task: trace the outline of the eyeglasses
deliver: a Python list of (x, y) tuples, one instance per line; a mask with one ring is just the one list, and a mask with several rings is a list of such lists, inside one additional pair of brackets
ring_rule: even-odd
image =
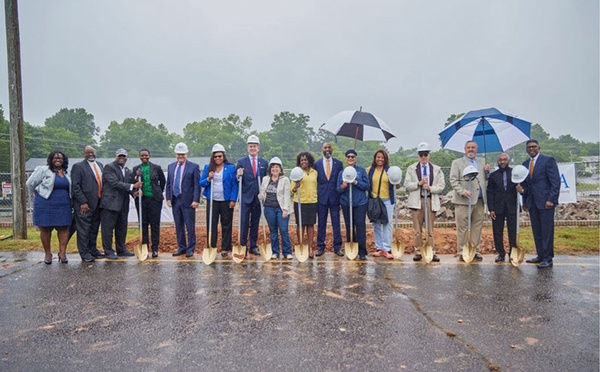
[(127, 155), (118, 155), (118, 157), (127, 157)]
[(418, 156), (421, 157), (425, 157), (429, 156), (429, 153), (419, 153)]
[(213, 158), (217, 159), (218, 158), (223, 158), (223, 155), (213, 155)]
[(353, 159), (357, 157), (353, 155), (349, 155), (347, 156), (346, 157), (346, 158), (351, 159)]

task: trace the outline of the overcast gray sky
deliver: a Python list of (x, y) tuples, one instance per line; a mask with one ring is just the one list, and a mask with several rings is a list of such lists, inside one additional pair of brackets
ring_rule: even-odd
[[(308, 114), (315, 128), (338, 112), (362, 107), (386, 121), (399, 138), (389, 142), (390, 149), (415, 147), (423, 139), (438, 147), (438, 134), (449, 114), (495, 106), (541, 125), (554, 137), (565, 133), (590, 142), (599, 140), (599, 8), (597, 0), (411, 0), (339, 0), (169, 1), (147, 0), (19, 0), (25, 121), (38, 125), (63, 107), (82, 107), (95, 116), (96, 122), (104, 131), (111, 120), (121, 121), (126, 117), (141, 117), (181, 134), (185, 124), (210, 116), (223, 117), (231, 113), (252, 117), (257, 131), (269, 130), (273, 115), (283, 111)], [(0, 63), (0, 102), (8, 112), (7, 66)], [(6, 40), (1, 37), (0, 58), (6, 60)]]

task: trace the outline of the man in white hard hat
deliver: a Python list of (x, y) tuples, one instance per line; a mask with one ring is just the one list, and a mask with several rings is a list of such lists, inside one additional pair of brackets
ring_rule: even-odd
[[(249, 248), (249, 252), (255, 255), (260, 255), (257, 244), (258, 236), (258, 231), (261, 214), (260, 202), (258, 196), (260, 189), (260, 183), (263, 176), (267, 175), (268, 162), (258, 155), (260, 148), (260, 143), (259, 138), (255, 135), (250, 135), (247, 140), (247, 151), (248, 155), (239, 159), (236, 166), (237, 170), (237, 176), (242, 178), (241, 207), (240, 211), (242, 214), (242, 232), (240, 245)], [(248, 245), (248, 233), (251, 238)]]
[(506, 253), (504, 246), (503, 236), (505, 220), (507, 224), (509, 243), (509, 248), (516, 247), (516, 220), (517, 208), (516, 204), (517, 198), (516, 185), (511, 180), (512, 169), (509, 165), (509, 156), (505, 153), (501, 153), (498, 157), (497, 162), (498, 168), (490, 174), (487, 187), (487, 203), (492, 221), (494, 244), (498, 255), (494, 262), (504, 262)]
[(435, 214), (441, 207), (440, 196), (445, 187), (445, 177), (440, 167), (431, 163), (430, 158), (431, 147), (427, 142), (422, 142), (417, 145), (418, 161), (407, 168), (404, 186), (409, 193), (407, 207), (411, 210), (411, 214), (413, 223), (414, 249), (415, 255), (412, 260), (417, 261), (422, 260), (422, 255), (420, 249), (423, 244), (422, 237), (422, 231), (425, 219), (425, 198), (427, 198), (427, 210), (428, 224), (426, 234), (428, 234), (434, 254), (432, 262), (439, 262), (435, 249), (433, 229)]
[(337, 180), (339, 175), (344, 169), (342, 162), (332, 157), (332, 146), (329, 142), (325, 142), (322, 147), (323, 157), (314, 162), (313, 168), (317, 171), (318, 218), (317, 249), (316, 256), (320, 256), (324, 254), (325, 248), (327, 221), (328, 212), (331, 216), (331, 221), (333, 236), (333, 248), (335, 253), (339, 256), (344, 256), (342, 249), (342, 241), (340, 224), (340, 196), (337, 190)]
[[(453, 190), (453, 194), (452, 201), (455, 206), (455, 217), (457, 233), (457, 250), (459, 250), (459, 260), (464, 261), (460, 251), (461, 247), (465, 246), (467, 242), (468, 220), (468, 210), (469, 198), (471, 201), (471, 244), (476, 247), (476, 253), (473, 260), (480, 261), (483, 259), (480, 253), (481, 236), (485, 210), (485, 206), (487, 202), (486, 185), (486, 175), (489, 171), (490, 167), (481, 157), (477, 157), (477, 142), (468, 140), (465, 144), (465, 156), (455, 160), (452, 163), (450, 173), (450, 184)], [(467, 166), (472, 166), (478, 171), (477, 178), (473, 181), (471, 181), (472, 189), (469, 189), (469, 182), (463, 178), (463, 171)]]
[[(168, 164), (168, 173), (165, 191), (168, 206), (172, 208), (176, 231), (178, 248), (173, 256), (185, 255), (188, 257), (192, 257), (196, 246), (196, 234), (195, 230), (196, 212), (199, 203), (200, 195), (200, 189), (199, 180), (200, 176), (199, 165), (187, 160), (188, 154), (188, 146), (184, 143), (179, 143), (175, 146), (176, 162)], [(186, 229), (187, 231), (187, 242), (186, 239)]]

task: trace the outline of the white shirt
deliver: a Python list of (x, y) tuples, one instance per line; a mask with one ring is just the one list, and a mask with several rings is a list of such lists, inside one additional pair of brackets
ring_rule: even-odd
[(224, 201), (225, 199), (224, 195), (223, 182), (223, 167), (220, 172), (214, 172), (214, 174), (211, 187), (213, 187), (212, 194), (213, 192), (213, 200), (216, 201)]

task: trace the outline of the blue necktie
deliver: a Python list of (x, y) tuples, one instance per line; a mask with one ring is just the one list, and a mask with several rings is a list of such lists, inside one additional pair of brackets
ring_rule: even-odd
[(174, 193), (175, 197), (178, 197), (180, 194), (180, 187), (181, 171), (181, 167), (178, 163), (177, 167), (174, 184)]

